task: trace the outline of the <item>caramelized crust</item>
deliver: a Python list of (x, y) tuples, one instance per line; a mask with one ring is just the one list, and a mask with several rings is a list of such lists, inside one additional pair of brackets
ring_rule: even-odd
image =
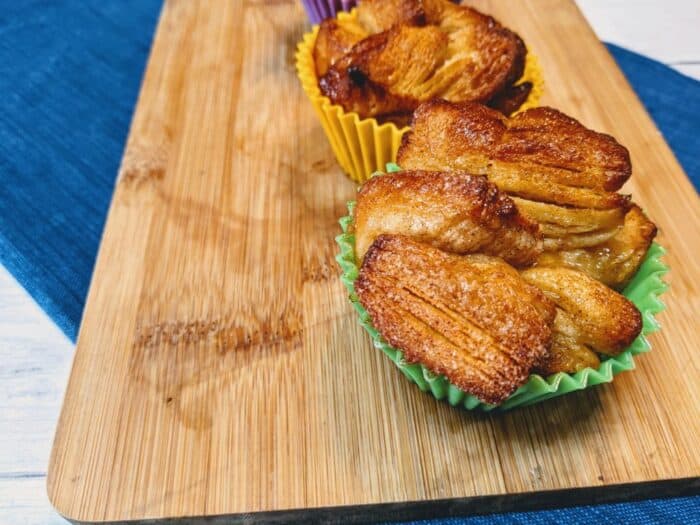
[(616, 289), (622, 289), (634, 275), (641, 264), (657, 232), (656, 226), (649, 220), (638, 206), (633, 205), (625, 216), (623, 226), (615, 231), (614, 235), (601, 244), (589, 248), (569, 249), (543, 253), (538, 260), (538, 266), (545, 266), (552, 267), (561, 266), (579, 270), (609, 286)]
[(639, 334), (642, 327), (641, 314), (633, 304), (623, 296), (596, 280), (579, 271), (563, 268), (547, 268), (535, 267), (521, 272), (523, 280), (537, 287), (562, 310), (567, 314), (570, 321), (566, 335), (574, 339), (577, 344), (586, 346), (601, 354), (616, 355), (628, 347)]
[(532, 86), (525, 84), (514, 89), (513, 85), (522, 75), (527, 51), (521, 39), (492, 18), (466, 6), (458, 6), (447, 0), (370, 0), (359, 3), (357, 20), (325, 21), (321, 24), (314, 51), (320, 90), (335, 104), (341, 105), (345, 110), (359, 113), (361, 117), (398, 118), (410, 113), (422, 102), (438, 97), (454, 101), (477, 101), (486, 103), (492, 100), (498, 108), (515, 109), (518, 102), (526, 99)]
[(513, 200), (523, 214), (539, 224), (544, 235), (544, 250), (549, 251), (595, 246), (607, 241), (615, 236), (624, 221), (626, 208), (622, 207), (602, 210), (569, 207), (537, 202), (514, 197)]
[(511, 199), (503, 194), (484, 177), (455, 172), (451, 173), (416, 171), (404, 171), (373, 177), (360, 188), (354, 213), (355, 244), (357, 257), (360, 261), (371, 244), (380, 234), (402, 234), (449, 252), (463, 254), (476, 252), (497, 256), (516, 266), (530, 266), (542, 252), (542, 238), (538, 225), (522, 216)]
[[(347, 111), (355, 112), (364, 117), (379, 117), (390, 114), (409, 114), (421, 102), (416, 91), (409, 89), (399, 89), (379, 80), (378, 76), (394, 75), (397, 83), (409, 84), (413, 82), (418, 82), (438, 63), (447, 43), (447, 37), (435, 27), (427, 27), (421, 28), (401, 25), (384, 32), (369, 36), (358, 43), (347, 53), (337, 60), (319, 80), (320, 91), (335, 104), (339, 104)], [(395, 68), (392, 63), (400, 64), (402, 69)]]
[(335, 62), (346, 53), (358, 42), (366, 36), (365, 31), (357, 24), (347, 22), (341, 25), (336, 19), (329, 18), (322, 21), (319, 30), (313, 52), (314, 61), (316, 70), (318, 76), (324, 75), (330, 67)]
[(535, 372), (545, 377), (559, 372), (563, 372), (572, 374), (588, 367), (596, 369), (600, 366), (600, 361), (596, 353), (586, 346), (578, 341), (578, 330), (570, 316), (563, 310), (558, 307), (552, 330), (552, 340), (550, 352), (539, 365), (535, 368)]
[(540, 225), (544, 240), (544, 252), (538, 264), (550, 266), (561, 265), (578, 269), (614, 287), (623, 286), (637, 270), (655, 234), (656, 228), (626, 196), (615, 192), (631, 175), (631, 166), (628, 151), (610, 136), (589, 130), (575, 120), (551, 108), (534, 108), (509, 118), (481, 105), (469, 103), (455, 104), (443, 101), (432, 101), (421, 105), (414, 114), (411, 132), (405, 135), (398, 153), (398, 163), (405, 169), (427, 169), (445, 171), (462, 171), (484, 174), (502, 191), (510, 195), (522, 214)]
[(405, 135), (398, 154), (398, 164), (407, 169), (460, 170), (486, 175), (504, 191), (533, 200), (587, 208), (611, 208), (626, 203), (626, 199), (611, 192), (619, 189), (632, 173), (628, 151), (612, 137), (589, 130), (575, 120), (554, 109), (545, 107), (533, 108), (508, 119), (496, 111), (478, 104), (468, 103), (455, 104), (444, 101), (431, 101), (420, 106), (414, 114), (411, 132)]
[(535, 287), (525, 283), (514, 269), (499, 259), (482, 255), (456, 256), (402, 236), (381, 235), (373, 243), (365, 256), (355, 287), (359, 299), (369, 314), (374, 325), (390, 344), (403, 352), (407, 362), (420, 362), (434, 373), (446, 376), (451, 383), (489, 403), (500, 403), (526, 381), (534, 365), (543, 361), (548, 351), (555, 312), (554, 305)]
[(424, 26), (426, 23), (426, 13), (424, 2), (417, 0), (363, 0), (357, 10), (357, 18), (359, 23), (365, 30), (369, 34), (379, 33), (388, 30), (394, 25), (403, 24), (419, 26)]
[(489, 101), (487, 105), (491, 108), (496, 110), (505, 115), (510, 115), (519, 109), (526, 101), (533, 87), (532, 82), (523, 82), (506, 88)]

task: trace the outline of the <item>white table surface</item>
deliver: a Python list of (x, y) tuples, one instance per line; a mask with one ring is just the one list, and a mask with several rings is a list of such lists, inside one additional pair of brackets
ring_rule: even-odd
[[(54, 524), (66, 522), (51, 508), (46, 495), (46, 471), (54, 430), (70, 368), (74, 346), (4, 268), (0, 266), (0, 388), (0, 524)], [(700, 0), (635, 0), (576, 0), (600, 38), (654, 58), (700, 81)]]

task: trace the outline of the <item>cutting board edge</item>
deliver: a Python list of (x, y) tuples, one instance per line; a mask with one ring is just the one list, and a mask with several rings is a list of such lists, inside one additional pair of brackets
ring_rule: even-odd
[(687, 497), (700, 495), (700, 473), (694, 477), (680, 478), (540, 491), (415, 501), (317, 507), (215, 515), (179, 516), (117, 520), (93, 520), (83, 517), (73, 517), (65, 515), (51, 502), (62, 517), (73, 523), (80, 524), (96, 523), (114, 525), (132, 525), (163, 522), (172, 523), (212, 524), (247, 523), (290, 523), (294, 522), (337, 523), (340, 515), (343, 523), (357, 523), (419, 520), (477, 516), (497, 513), (538, 511), (597, 504), (627, 503), (653, 498)]
[[(576, 487), (543, 491), (462, 497), (443, 499), (325, 507), (318, 507), (230, 514), (212, 516), (196, 515), (176, 517), (145, 518), (129, 519), (128, 523), (152, 523), (156, 521), (180, 522), (227, 523), (240, 520), (260, 522), (284, 522), (291, 519), (310, 519), (323, 522), (337, 517), (338, 513), (349, 512), (348, 522), (360, 522), (364, 520), (382, 518), (395, 520), (424, 517), (442, 517), (486, 514), (498, 512), (555, 508), (593, 503), (610, 503), (643, 499), (695, 495), (700, 494), (700, 471), (696, 477), (660, 479), (613, 485)], [(74, 523), (127, 523), (123, 521), (87, 519), (81, 516), (72, 517), (63, 513), (54, 498), (58, 496), (52, 478), (60, 474), (56, 472), (56, 445), (54, 441), (49, 462), (47, 490), (51, 504), (63, 517)], [(624, 89), (631, 93), (654, 128), (659, 130), (632, 87), (625, 79)], [(685, 173), (664, 137), (660, 136), (660, 141), (675, 161), (680, 172)], [(68, 386), (66, 390), (67, 395), (73, 375), (74, 357)], [(607, 49), (601, 44), (607, 54), (614, 60)], [(89, 287), (92, 292), (94, 274)], [(108, 212), (109, 216), (114, 201), (112, 200)], [(57, 424), (57, 436), (62, 426)], [(65, 409), (62, 402), (61, 415)], [(687, 176), (685, 182), (690, 186)]]

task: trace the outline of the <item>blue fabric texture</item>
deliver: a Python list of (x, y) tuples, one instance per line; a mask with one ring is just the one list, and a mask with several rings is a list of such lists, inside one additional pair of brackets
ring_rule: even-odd
[(700, 497), (667, 498), (628, 503), (593, 505), (532, 512), (518, 512), (461, 518), (407, 522), (401, 525), (552, 525), (606, 525), (693, 524), (700, 524)]
[[(608, 48), (669, 145), (686, 172), (697, 191), (700, 186), (700, 113), (700, 82), (692, 78), (683, 75), (661, 63), (611, 44), (607, 44)], [(659, 180), (663, 181), (663, 174), (658, 174)]]
[(50, 1), (33, 0), (18, 2), (3, 2), (0, 20), (0, 260), (69, 337), (75, 340), (98, 246), (160, 7), (160, 0)]
[[(69, 337), (75, 339), (108, 206), (160, 7), (160, 0), (63, 0), (27, 0), (23, 2), (5, 2), (0, 12), (0, 249), (0, 260)], [(700, 133), (700, 83), (679, 74), (661, 64), (612, 45), (609, 48), (697, 188), (700, 181), (699, 139)], [(619, 523), (691, 523), (700, 516), (700, 497), (660, 500), (529, 513), (517, 513), (470, 518), (466, 520), (442, 520), (429, 523)]]

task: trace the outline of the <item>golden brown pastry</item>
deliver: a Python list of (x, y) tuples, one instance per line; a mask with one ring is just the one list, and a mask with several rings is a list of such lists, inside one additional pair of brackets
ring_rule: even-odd
[(488, 403), (500, 403), (527, 380), (532, 369), (547, 356), (555, 310), (554, 305), (536, 288), (526, 283), (515, 270), (500, 259), (483, 255), (457, 256), (399, 235), (381, 235), (373, 242), (364, 259), (355, 287), (359, 300), (368, 312), (373, 324), (390, 344), (403, 352), (409, 363), (420, 362), (435, 374), (443, 375), (454, 385)]
[(616, 192), (631, 175), (631, 166), (628, 151), (612, 137), (589, 130), (575, 120), (554, 109), (544, 107), (527, 110), (511, 118), (478, 104), (431, 101), (420, 106), (414, 114), (411, 132), (405, 135), (398, 153), (398, 164), (405, 169), (424, 169), (485, 174), (500, 190), (512, 196), (522, 214), (540, 224), (544, 238), (544, 253), (540, 259), (541, 264), (570, 266), (581, 270), (611, 286), (619, 287), (629, 280), (638, 268), (655, 234), (655, 227), (627, 197)]
[(422, 26), (427, 23), (434, 24), (439, 15), (438, 8), (440, 2), (425, 2), (418, 0), (368, 0), (357, 8), (357, 19), (361, 26), (370, 34), (380, 33), (389, 29), (395, 25), (402, 24)]
[(593, 247), (544, 252), (538, 259), (538, 266), (556, 267), (561, 266), (579, 270), (613, 288), (622, 289), (636, 272), (642, 262), (657, 231), (656, 227), (644, 214), (638, 206), (633, 205), (625, 216), (622, 228), (618, 229), (613, 237)]
[(566, 268), (553, 268), (535, 267), (523, 271), (521, 275), (524, 280), (538, 288), (566, 314), (566, 318), (561, 320), (555, 327), (555, 331), (560, 331), (580, 345), (584, 345), (594, 351), (608, 355), (616, 355), (629, 346), (640, 333), (642, 326), (641, 314), (628, 299), (596, 280), (579, 271)]
[(513, 112), (527, 97), (532, 86), (526, 83), (515, 86), (515, 82), (522, 76), (527, 51), (520, 37), (491, 18), (469, 7), (456, 5), (448, 0), (363, 0), (357, 9), (357, 20), (328, 19), (322, 22), (314, 48), (314, 58), (321, 92), (347, 111), (357, 112), (360, 116), (403, 122), (421, 102), (437, 98), (455, 101), (474, 101), (490, 103), (504, 111)]
[(353, 21), (347, 21), (341, 24), (336, 19), (330, 18), (324, 20), (321, 24), (315, 43), (313, 51), (313, 55), (317, 76), (321, 77), (327, 72), (331, 65), (348, 52), (358, 42), (368, 36), (367, 32), (361, 24)]
[(479, 104), (467, 103), (455, 104), (444, 101), (431, 101), (420, 106), (414, 113), (411, 132), (405, 135), (398, 153), (397, 163), (405, 169), (458, 170), (487, 175), (502, 191), (531, 201), (557, 204), (582, 208), (609, 209), (626, 205), (628, 198), (615, 193), (632, 174), (628, 151), (610, 136), (591, 131), (575, 120), (552, 108), (540, 107), (527, 110), (510, 118)]
[(616, 234), (623, 223), (627, 210), (626, 206), (607, 209), (576, 208), (533, 201), (516, 197), (512, 198), (521, 212), (539, 224), (544, 236), (544, 248), (548, 251), (592, 246), (596, 246), (612, 238)]
[(403, 171), (398, 173), (374, 176), (360, 188), (354, 213), (355, 246), (357, 259), (361, 260), (374, 239), (381, 234), (402, 234), (452, 253), (463, 254), (476, 252), (500, 257), (516, 267), (533, 265), (542, 252), (542, 237), (537, 224), (521, 215), (512, 200), (502, 193), (483, 176), (475, 176), (460, 172)]
[(556, 315), (552, 329), (552, 337), (550, 351), (535, 368), (534, 372), (544, 377), (560, 372), (572, 374), (588, 367), (596, 369), (601, 365), (597, 354), (578, 340), (578, 329), (569, 315), (563, 310), (557, 307)]

